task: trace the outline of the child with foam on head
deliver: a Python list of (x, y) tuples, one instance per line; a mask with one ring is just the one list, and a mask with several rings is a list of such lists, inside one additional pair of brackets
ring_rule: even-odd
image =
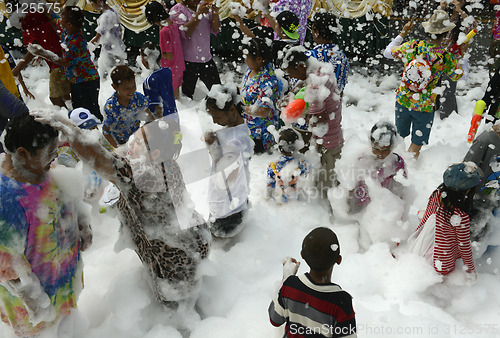
[(281, 155), (278, 160), (270, 163), (267, 169), (267, 197), (275, 199), (279, 203), (285, 203), (291, 200), (298, 200), (305, 196), (306, 180), (309, 170), (309, 165), (305, 160), (297, 157), (297, 151), (303, 148), (303, 142), (298, 134), (291, 128), (280, 129), (278, 145)]
[(145, 15), (148, 22), (153, 25), (157, 25), (160, 29), (159, 34), (159, 44), (161, 52), (161, 59), (160, 64), (162, 68), (169, 67), (172, 73), (172, 82), (175, 98), (179, 100), (179, 94), (185, 68), (184, 56), (181, 41), (178, 24), (170, 19), (169, 14), (163, 5), (155, 1), (150, 1), (145, 8)]
[(247, 208), (250, 174), (248, 166), (249, 159), (253, 154), (254, 143), (250, 136), (250, 131), (242, 118), (243, 106), (238, 96), (236, 86), (224, 85), (214, 85), (206, 97), (206, 108), (214, 123), (225, 127), (214, 132), (205, 133), (205, 139), (212, 158), (212, 174), (209, 187), (210, 230), (214, 237), (233, 237), (242, 230), (242, 219)]
[(154, 120), (154, 116), (149, 110), (150, 100), (142, 94), (136, 91), (135, 73), (126, 65), (122, 65), (117, 67), (111, 72), (112, 86), (115, 92), (106, 102), (104, 109), (105, 117), (102, 130), (104, 135), (113, 147), (117, 147), (127, 142), (130, 136), (138, 130), (142, 121), (150, 120)]
[(89, 0), (91, 4), (96, 11), (101, 12), (101, 14), (97, 20), (96, 34), (89, 44), (99, 44), (102, 46), (98, 62), (98, 68), (100, 76), (105, 80), (109, 72), (116, 66), (124, 64), (127, 58), (126, 49), (125, 45), (123, 41), (121, 23), (119, 14), (114, 9), (108, 5), (106, 0)]
[(49, 61), (64, 67), (65, 72), (63, 78), (69, 80), (71, 84), (71, 98), (72, 106), (77, 108), (82, 107), (89, 109), (96, 117), (102, 120), (102, 116), (98, 102), (100, 84), (99, 75), (87, 48), (87, 43), (81, 31), (84, 21), (84, 17), (83, 10), (75, 6), (65, 6), (60, 17), (59, 15), (50, 10), (46, 15), (50, 14), (50, 18), (55, 25), (59, 28), (61, 40), (61, 45), (66, 46), (62, 50), (62, 57), (33, 43), (28, 45), (28, 51), (33, 55), (42, 57)]
[[(380, 183), (381, 187), (388, 189), (400, 197), (403, 197), (404, 191), (404, 186), (395, 179), (401, 170), (403, 178), (407, 178), (405, 163), (402, 157), (392, 151), (396, 144), (397, 133), (393, 123), (382, 121), (375, 124), (371, 129), (370, 136), (372, 155), (361, 157), (356, 165), (356, 168), (360, 175), (356, 175), (356, 177), (364, 177), (369, 176), (376, 181)], [(364, 179), (361, 179), (357, 184), (354, 190), (350, 191), (349, 198), (350, 213), (357, 212), (363, 208), (370, 202), (369, 189)]]
[(442, 275), (447, 275), (454, 270), (457, 259), (461, 258), (464, 264), (463, 269), (466, 273), (466, 280), (468, 284), (475, 282), (477, 275), (472, 254), (470, 223), (470, 216), (474, 194), (474, 188), (480, 183), (483, 176), (482, 170), (473, 162), (464, 162), (452, 165), (443, 173), (443, 183), (434, 191), (430, 197), (423, 217), (414, 233), (408, 240), (410, 252), (422, 255), (432, 264), (436, 272)]
[(299, 336), (314, 337), (356, 337), (356, 324), (351, 295), (332, 282), (331, 278), (334, 265), (342, 262), (338, 238), (333, 231), (325, 227), (318, 227), (307, 234), (302, 243), (301, 255), (310, 268), (309, 272), (302, 275), (296, 276), (300, 264), (294, 259), (289, 257), (283, 261), (283, 284), (276, 297), (271, 303), (268, 310), (271, 324), (277, 327), (286, 324), (284, 337), (295, 337)]
[[(168, 115), (178, 120), (178, 115), (175, 100), (175, 92), (173, 88), (173, 73), (169, 67), (160, 68), (158, 62), (161, 57), (159, 48), (154, 42), (146, 41), (141, 48), (140, 52), (142, 62), (146, 69), (152, 71), (150, 75), (143, 81), (143, 91), (150, 101), (149, 110), (153, 112), (157, 115), (167, 116)], [(160, 109), (162, 110), (160, 115)]]

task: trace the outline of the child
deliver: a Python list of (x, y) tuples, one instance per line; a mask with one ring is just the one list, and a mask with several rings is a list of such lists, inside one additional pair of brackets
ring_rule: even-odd
[[(336, 234), (330, 229), (323, 227), (318, 227), (310, 232), (303, 240), (301, 255), (310, 268), (310, 272), (299, 276), (295, 276), (299, 265), (295, 259), (289, 259), (284, 266), (283, 284), (276, 297), (270, 305), (268, 310), (272, 326), (280, 326), (286, 324), (284, 337), (310, 336), (319, 337), (356, 337), (356, 324), (351, 295), (341, 289), (338, 285), (331, 282), (331, 278), (334, 265), (341, 263), (340, 247)], [(287, 273), (289, 266), (291, 266), (291, 271)]]
[(304, 179), (308, 173), (308, 166), (306, 161), (295, 158), (296, 151), (303, 147), (302, 142), (299, 142), (299, 136), (292, 128), (281, 129), (278, 144), (281, 155), (277, 161), (269, 164), (267, 171), (267, 197), (276, 199), (280, 203), (285, 203), (289, 200), (299, 200), (304, 186)]
[(75, 6), (65, 6), (60, 17), (51, 10), (50, 16), (53, 21), (61, 31), (61, 44), (65, 46), (61, 57), (45, 49), (38, 45), (32, 44), (28, 45), (28, 51), (34, 55), (40, 56), (50, 61), (65, 67), (64, 78), (68, 79), (71, 83), (71, 96), (72, 106), (77, 108), (82, 107), (90, 110), (93, 115), (102, 120), (102, 115), (98, 103), (99, 90), (100, 84), (98, 72), (91, 59), (90, 53), (87, 49), (87, 43), (80, 31), (84, 22), (83, 10)]
[(57, 326), (62, 318), (69, 316), (77, 306), (77, 300), (82, 287), (82, 263), (81, 254), (91, 243), (92, 237), (88, 215), (82, 214), (77, 202), (70, 200), (57, 184), (50, 165), (57, 155), (58, 132), (50, 126), (36, 122), (26, 113), (10, 120), (6, 130), (4, 143), (8, 152), (0, 166), (0, 254), (1, 260), (0, 283), (0, 313), (2, 321), (13, 328), (17, 336), (37, 336), (57, 337)]
[[(317, 177), (317, 185), (320, 190), (322, 197), (326, 198), (327, 190), (336, 184), (336, 178), (334, 170), (336, 162), (340, 157), (344, 141), (341, 125), (342, 117), (342, 108), (340, 95), (335, 81), (332, 81), (333, 71), (333, 66), (328, 63), (321, 63), (313, 58), (306, 58), (304, 47), (294, 47), (289, 50), (285, 56), (282, 68), (293, 78), (304, 81), (306, 85), (305, 94), (305, 100), (309, 105), (309, 109), (305, 119), (305, 123), (301, 128), (311, 132), (316, 143), (316, 149), (320, 156), (322, 168)], [(308, 140), (304, 139), (306, 144)]]
[(193, 98), (198, 78), (206, 85), (209, 91), (213, 85), (221, 83), (218, 71), (215, 63), (212, 57), (210, 46), (210, 34), (217, 35), (220, 31), (220, 26), (219, 9), (214, 2), (202, 2), (199, 0), (183, 0), (170, 9), (170, 16), (173, 22), (176, 22), (179, 27), (185, 64), (185, 68), (182, 81), (182, 93), (189, 98)]
[(162, 115), (163, 116), (171, 115), (178, 119), (175, 97), (173, 87), (172, 72), (170, 68), (160, 68), (158, 62), (160, 58), (160, 51), (158, 47), (154, 42), (146, 41), (141, 48), (141, 59), (144, 66), (153, 72), (145, 79), (143, 86), (143, 93), (149, 98), (150, 102), (149, 110), (153, 112), (158, 116)]
[(182, 47), (178, 24), (172, 21), (165, 9), (159, 2), (152, 1), (145, 6), (145, 15), (147, 20), (150, 24), (159, 26), (160, 30), (159, 34), (160, 40), (161, 59), (160, 64), (162, 68), (169, 67), (172, 73), (172, 83), (176, 100), (179, 98), (179, 89), (182, 85), (183, 73), (185, 69), (184, 57)]
[[(7, 124), (9, 119), (20, 115), (24, 113), (28, 113), (29, 111), (28, 107), (5, 87), (2, 81), (0, 81), (0, 135), (2, 134)], [(0, 154), (4, 152), (4, 148), (1, 140), (0, 143)]]
[(123, 42), (122, 37), (121, 25), (120, 18), (117, 12), (107, 4), (106, 0), (90, 0), (91, 5), (93, 6), (95, 10), (102, 13), (97, 20), (96, 36), (89, 42), (92, 44), (101, 44), (102, 48), (99, 56), (98, 65), (99, 73), (102, 78), (106, 79), (109, 73), (115, 66), (124, 64), (127, 57), (126, 52), (126, 48)]
[[(111, 72), (112, 86), (115, 92), (106, 102), (104, 109), (105, 117), (102, 130), (104, 135), (111, 145), (115, 148), (126, 143), (131, 135), (137, 131), (140, 126), (141, 120), (151, 119), (149, 120), (155, 120), (148, 108), (150, 103), (149, 99), (142, 94), (136, 91), (135, 73), (126, 65), (117, 66), (117, 67)], [(148, 115), (144, 117), (144, 112)]]
[(210, 227), (214, 237), (232, 237), (242, 230), (242, 217), (247, 208), (250, 174), (248, 166), (249, 159), (253, 154), (254, 143), (250, 137), (250, 131), (244, 122), (242, 115), (243, 107), (237, 95), (237, 87), (215, 85), (208, 94), (206, 100), (206, 108), (214, 123), (226, 127), (215, 132), (207, 132), (204, 136), (212, 158), (212, 172), (209, 189)]
[[(447, 275), (455, 269), (455, 263), (458, 258), (462, 259), (466, 273), (466, 277), (469, 282), (474, 282), (477, 276), (472, 255), (472, 250), (470, 236), (470, 217), (475, 187), (480, 183), (483, 175), (482, 170), (472, 162), (463, 162), (449, 167), (443, 174), (443, 183), (432, 193), (420, 224), (408, 241), (413, 252), (424, 255), (433, 265), (436, 272), (443, 275)], [(434, 239), (426, 242), (415, 252), (416, 243), (421, 243), (425, 234), (434, 231)]]
[(278, 128), (279, 124), (279, 111), (277, 107), (277, 103), (281, 95), (282, 89), (282, 83), (276, 75), (273, 67), (271, 63), (271, 56), (269, 47), (263, 39), (255, 38), (250, 41), (248, 47), (246, 47), (245, 62), (248, 68), (243, 78), (241, 88), (242, 101), (246, 105), (244, 115), (245, 120), (251, 132), (251, 136), (255, 143), (255, 153), (259, 154), (266, 151), (270, 151), (275, 142), (273, 135), (268, 131), (268, 127), (272, 125)]
[[(358, 170), (362, 170), (364, 175), (370, 175), (379, 182), (382, 187), (388, 189), (397, 195), (401, 197), (404, 187), (393, 178), (402, 170), (403, 176), (407, 178), (404, 159), (399, 155), (392, 152), (396, 142), (396, 131), (394, 126), (388, 122), (378, 122), (372, 127), (370, 135), (371, 145), (373, 156), (361, 158), (356, 166)], [(349, 202), (350, 206), (350, 212), (356, 212), (362, 209), (370, 202), (370, 198), (367, 185), (364, 180), (361, 180), (350, 194)]]
[(305, 43), (304, 42), (306, 37), (307, 25), (310, 12), (313, 6), (313, 1), (309, 0), (280, 0), (276, 1), (269, 1), (269, 5), (274, 13), (280, 13), (284, 11), (289, 11), (293, 13), (298, 19), (297, 27), (296, 30), (299, 36), (299, 41), (301, 45)]
[(449, 21), (449, 17), (447, 13), (441, 10), (436, 10), (428, 21), (421, 23), (424, 29), (429, 35), (427, 40), (414, 40), (401, 44), (404, 39), (414, 25), (413, 21), (406, 24), (398, 37), (388, 45), (383, 56), (403, 61), (405, 66), (401, 83), (397, 90), (395, 115), (397, 131), (403, 138), (409, 135), (411, 130), (411, 143), (408, 150), (418, 159), (422, 145), (428, 143), (434, 116), (435, 103), (437, 96), (436, 87), (442, 74), (447, 74), (453, 82), (457, 80), (462, 76), (462, 71), (457, 59), (440, 44), (447, 33), (456, 26)]
[(14, 72), (16, 65), (15, 61), (10, 52), (4, 45), (0, 44), (0, 81), (2, 81), (6, 87), (8, 87), (14, 95), (21, 100), (23, 99), (20, 95), (19, 90), (15, 82), (14, 77), (16, 76), (24, 92), (26, 96), (32, 99), (36, 99), (33, 95), (28, 89), (26, 85), (20, 72), (18, 71), (15, 76)]
[(312, 50), (306, 52), (307, 57), (313, 57), (323, 62), (330, 62), (334, 67), (334, 72), (337, 84), (337, 85), (342, 96), (343, 94), (344, 88), (347, 83), (348, 74), (350, 69), (347, 57), (340, 49), (338, 45), (334, 44), (334, 40), (337, 35), (336, 29), (337, 25), (337, 19), (332, 13), (322, 12), (317, 12), (314, 15), (311, 27), (313, 39), (316, 45)]
[[(31, 43), (35, 43), (41, 45), (45, 49), (54, 53), (61, 57), (62, 53), (59, 36), (49, 19), (42, 13), (34, 12), (36, 13), (28, 13), (23, 17), (21, 17), (21, 22), (23, 42), (26, 47)], [(70, 99), (70, 95), (71, 87), (68, 79), (63, 79), (64, 68), (52, 62), (47, 61), (50, 70), (49, 85), (49, 98), (52, 104), (62, 107), (66, 107), (65, 101)], [(28, 51), (13, 71), (16, 77), (23, 69), (25, 69), (34, 58), (34, 55)]]

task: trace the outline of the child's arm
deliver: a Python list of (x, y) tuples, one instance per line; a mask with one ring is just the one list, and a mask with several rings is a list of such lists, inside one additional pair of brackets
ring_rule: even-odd
[(88, 163), (103, 177), (114, 182), (115, 174), (113, 160), (113, 155), (104, 148), (100, 143), (98, 139), (93, 137), (95, 134), (86, 130), (78, 128), (65, 114), (59, 111), (50, 111), (46, 112), (32, 111), (29, 113), (39, 122), (50, 125), (57, 130), (66, 136), (71, 146), (81, 159)]
[(101, 36), (101, 34), (100, 33), (96, 33), (96, 36), (95, 34), (94, 38), (91, 39), (89, 43), (93, 44), (97, 44)]
[(269, 13), (263, 13), (263, 14), (268, 20), (275, 33), (281, 38), (279, 39), (286, 39), (287, 37), (284, 33), (279, 24), (273, 16)]
[(30, 92), (26, 85), (20, 72), (19, 71), (19, 76), (18, 74), (17, 78), (22, 88), (25, 95), (32, 99), (35, 99), (34, 95)]
[(219, 13), (219, 9), (214, 1), (210, 4), (212, 5), (211, 8), (212, 15), (211, 20), (211, 31), (216, 34), (217, 33), (220, 31), (220, 25), (221, 27)]
[(183, 25), (185, 30), (184, 36), (189, 39), (196, 29), (202, 17), (209, 12), (209, 6), (210, 4), (203, 2), (202, 2), (198, 5), (197, 10), (193, 16), (188, 22)]
[(34, 58), (35, 56), (29, 52), (27, 52), (22, 60), (20, 60), (16, 66), (12, 71), (14, 76), (17, 77), (23, 69), (25, 69), (28, 65)]
[(161, 53), (162, 57), (163, 58), (168, 60), (172, 60), (173, 58), (173, 52), (163, 52)]
[(415, 22), (413, 18), (411, 21), (405, 24), (401, 32), (396, 38), (391, 41), (384, 51), (383, 56), (389, 59), (394, 59), (394, 57), (391, 51), (393, 48), (401, 45), (403, 41), (406, 37), (412, 30), (415, 25)]
[(102, 131), (103, 134), (106, 140), (115, 148), (119, 147), (113, 136), (111, 135), (109, 126), (103, 126)]
[(254, 33), (245, 25), (241, 17), (238, 15), (233, 14), (233, 16), (236, 22), (238, 27), (241, 31), (242, 33), (251, 38), (255, 38), (256, 37)]
[(272, 110), (271, 108), (262, 107), (255, 105), (250, 105), (245, 107), (245, 113), (252, 116), (257, 117), (267, 117), (271, 114)]
[(39, 45), (37, 44), (29, 44), (27, 48), (29, 53), (33, 55), (39, 56), (45, 58), (45, 59), (64, 67), (68, 67), (71, 63), (70, 61), (58, 56), (58, 55), (52, 52), (45, 49)]

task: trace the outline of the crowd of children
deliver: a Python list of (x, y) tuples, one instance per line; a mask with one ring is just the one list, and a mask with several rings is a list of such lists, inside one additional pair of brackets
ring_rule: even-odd
[[(194, 302), (201, 280), (197, 265), (208, 256), (211, 239), (233, 237), (244, 228), (249, 207), (250, 157), (278, 149), (281, 155), (267, 166), (267, 196), (280, 204), (308, 199), (311, 177), (324, 201), (330, 189), (338, 185), (336, 167), (345, 144), (342, 129), (342, 98), (350, 68), (346, 56), (335, 43), (336, 19), (331, 13), (316, 13), (312, 19), (312, 36), (316, 45), (310, 50), (304, 49), (305, 24), (313, 2), (305, 0), (273, 5), (274, 12), (262, 11), (276, 34), (273, 44), (257, 36), (235, 15), (240, 28), (251, 39), (242, 47), (247, 68), (239, 88), (221, 82), (210, 48), (210, 35), (220, 32), (219, 8), (213, 3), (184, 0), (172, 7), (151, 0), (143, 10), (148, 22), (159, 27), (159, 45), (147, 41), (141, 49), (141, 62), (151, 73), (143, 83), (143, 93), (137, 92), (135, 68), (127, 63), (118, 13), (103, 0), (90, 0), (101, 13), (93, 42), (103, 45), (96, 68), (81, 30), (84, 18), (81, 8), (65, 5), (60, 16), (51, 10), (27, 15), (21, 20), (28, 53), (10, 75), (18, 75), (38, 55), (50, 64), (50, 101), (63, 108), (70, 96), (73, 109), (67, 114), (28, 112), (26, 107), (10, 93), (15, 90), (2, 81), (1, 93), (2, 113), (1, 128), (9, 118), (5, 139), (6, 154), (0, 169), (0, 220), (1, 232), (0, 309), (2, 320), (14, 328), (17, 335), (32, 335), (58, 323), (76, 304), (80, 270), (80, 251), (85, 250), (92, 240), (89, 222), (77, 206), (58, 198), (61, 193), (49, 173), (58, 148), (57, 137), (60, 132), (68, 141), (59, 148), (59, 162), (72, 168), (80, 158), (94, 169), (89, 180), (110, 180), (121, 193), (116, 206), (123, 236), (128, 238), (148, 272), (157, 300), (173, 309), (183, 301)], [(422, 24), (427, 38), (402, 43), (415, 24), (411, 20), (385, 50), (384, 56), (404, 62), (403, 80), (397, 89), (395, 123), (379, 122), (370, 131), (371, 153), (358, 158), (365, 176), (360, 176), (348, 193), (349, 214), (357, 214), (371, 202), (373, 183), (403, 198), (405, 187), (399, 182), (407, 177), (404, 159), (394, 152), (397, 136), (412, 136), (409, 150), (417, 158), (423, 145), (428, 143), (441, 76), (455, 82), (463, 74), (459, 58), (448, 51), (459, 37), (449, 37), (456, 25), (441, 8)], [(466, 275), (471, 284), (477, 277), (470, 239), (481, 242), (492, 233), (490, 220), (498, 206), (500, 123), (479, 136), (461, 163), (452, 165), (443, 174), (443, 183), (432, 194), (420, 223), (408, 241), (408, 250), (426, 257), (439, 274), (446, 275), (454, 270), (457, 259), (463, 259)], [(301, 255), (311, 272), (295, 277), (299, 263), (293, 258), (285, 262), (283, 284), (268, 310), (272, 325), (285, 325), (285, 335), (310, 334), (339, 337), (356, 336), (356, 323), (351, 296), (331, 281), (333, 266), (342, 262), (338, 238), (330, 228), (316, 228), (303, 239)], [(192, 99), (199, 78), (209, 90), (204, 105), (213, 122), (224, 128), (204, 133), (212, 164), (208, 198), (210, 216), (207, 223), (191, 206), (177, 158), (182, 144), (176, 101), (181, 94)], [(495, 121), (498, 117), (498, 69), (484, 98)], [(115, 93), (107, 99), (102, 112), (98, 104), (100, 81), (109, 75)], [(304, 108), (293, 118), (285, 117), (286, 107), (301, 91)], [(60, 252), (47, 267), (40, 263), (47, 253), (36, 250), (41, 244), (57, 246)], [(35, 213), (38, 204), (50, 205), (52, 212), (46, 215)], [(102, 131), (103, 138), (93, 139), (88, 129)], [(319, 156), (319, 164), (307, 160), (311, 153)], [(414, 78), (421, 68), (426, 67), (426, 77)], [(459, 6), (453, 14), (467, 17)], [(28, 236), (33, 231), (43, 231), (43, 236)], [(101, 195), (103, 187), (89, 193)], [(123, 145), (127, 145), (127, 155), (120, 152)], [(55, 31), (49, 20), (59, 27)]]

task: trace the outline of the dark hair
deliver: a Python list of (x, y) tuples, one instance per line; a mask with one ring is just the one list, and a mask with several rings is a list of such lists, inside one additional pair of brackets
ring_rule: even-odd
[(296, 141), (298, 141), (299, 137), (297, 133), (291, 128), (285, 128), (281, 130), (280, 130), (278, 143), (280, 152), (284, 153), (291, 154), (297, 150)]
[[(207, 95), (205, 99), (206, 108), (208, 109), (219, 110), (228, 112), (232, 106), (236, 106), (237, 112), (241, 115), (243, 115), (244, 109), (244, 105), (238, 97), (238, 92), (237, 88), (232, 89), (227, 85), (214, 85), (211, 90)], [(217, 102), (221, 98), (226, 98), (223, 108), (221, 109)], [(212, 96), (212, 92), (215, 92), (230, 95), (218, 95), (216, 99), (216, 97)]]
[[(395, 143), (397, 134), (394, 125), (391, 123), (386, 121), (382, 121), (376, 123), (372, 128), (370, 134), (370, 138), (371, 142), (377, 144), (385, 146), (391, 146)], [(387, 143), (382, 141), (388, 141), (389, 145)]]
[(67, 21), (79, 29), (81, 29), (84, 23), (84, 16), (83, 12), (79, 7), (75, 6), (68, 6), (64, 7), (62, 15), (65, 15)]
[(469, 214), (472, 209), (472, 204), (475, 191), (473, 188), (466, 190), (458, 190), (451, 188), (447, 187), (443, 182), (438, 188), (441, 192), (441, 200), (444, 208), (446, 220), (450, 218), (453, 213), (455, 208)]
[(286, 69), (287, 68), (297, 68), (298, 65), (302, 63), (306, 64), (308, 59), (307, 56), (303, 50), (293, 47), (287, 51), (282, 64), (282, 68)]
[(267, 43), (265, 39), (259, 38), (254, 38), (249, 41), (249, 42), (247, 46), (244, 47), (248, 50), (248, 55), (252, 56), (253, 57), (261, 57), (263, 60), (265, 65), (267, 65), (272, 59), (272, 50), (271, 46)]
[(304, 239), (302, 245), (302, 256), (312, 270), (321, 271), (326, 271), (334, 265), (340, 255), (340, 247), (337, 236), (331, 229), (324, 227), (318, 227), (310, 232)]
[(324, 12), (320, 13), (316, 13), (313, 18), (312, 25), (312, 30), (316, 30), (321, 38), (325, 39), (329, 41), (333, 41), (336, 35), (335, 28), (337, 27), (337, 23), (336, 16), (331, 13)]
[(135, 80), (135, 73), (128, 66), (124, 65), (121, 65), (116, 67), (112, 70), (111, 75), (112, 82), (115, 86), (119, 86), (122, 83), (126, 81)]
[(175, 120), (165, 117), (147, 123), (140, 129), (135, 132), (140, 132), (145, 131), (145, 141), (147, 142), (148, 150), (151, 152), (158, 149), (160, 152), (160, 157), (154, 161), (161, 162), (178, 159), (182, 146), (182, 136), (179, 125)]
[(8, 123), (6, 127), (6, 132), (4, 142), (5, 147), (9, 152), (14, 153), (18, 148), (22, 147), (29, 151), (32, 156), (36, 155), (36, 151), (44, 148), (56, 138), (58, 137), (58, 131), (49, 125), (36, 122), (32, 116), (27, 113), (22, 114), (22, 115), (12, 118)]
[(169, 18), (169, 14), (168, 13), (163, 5), (156, 1), (150, 1), (145, 7), (145, 11), (144, 13), (147, 21), (152, 25), (167, 19)]
[(148, 56), (148, 54), (146, 52), (148, 49), (152, 51), (158, 51), (158, 56), (156, 60), (157, 64), (160, 64), (161, 58), (161, 52), (159, 47), (158, 44), (155, 43), (151, 41), (146, 41), (141, 47), (140, 51), (141, 55), (145, 55)]

